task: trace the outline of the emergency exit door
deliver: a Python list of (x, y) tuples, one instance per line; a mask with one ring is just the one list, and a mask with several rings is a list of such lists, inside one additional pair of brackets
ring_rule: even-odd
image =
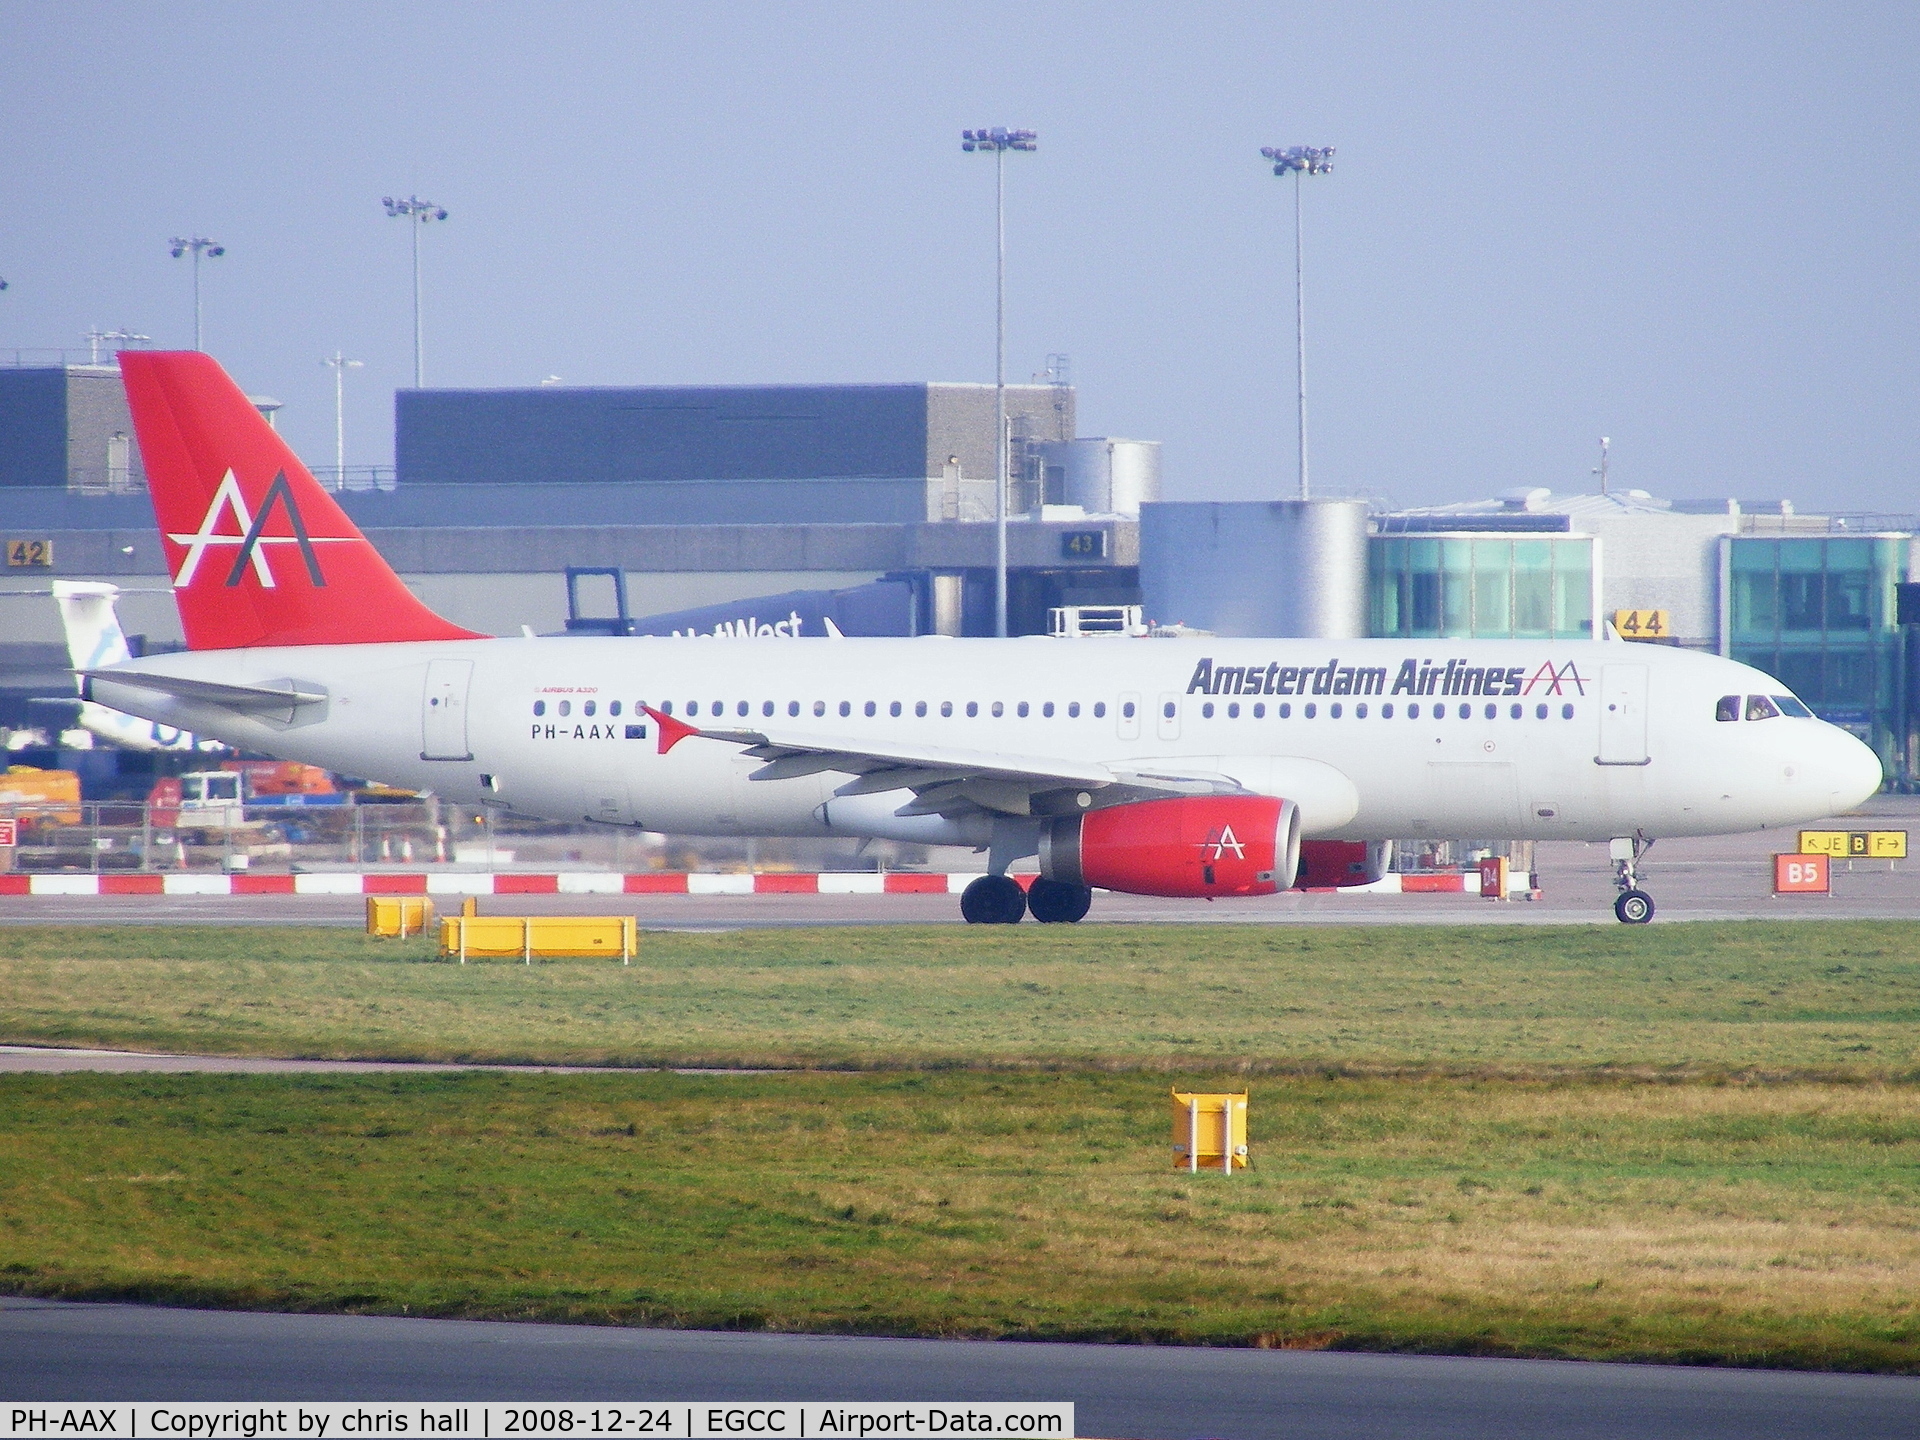
[(421, 756), (423, 760), (467, 761), (473, 759), (468, 742), (468, 698), (474, 662), (463, 660), (435, 660), (428, 663), (422, 703), (423, 742)]
[(1647, 747), (1647, 715), (1648, 669), (1645, 665), (1605, 665), (1601, 671), (1598, 763), (1604, 765), (1640, 766), (1651, 762)]

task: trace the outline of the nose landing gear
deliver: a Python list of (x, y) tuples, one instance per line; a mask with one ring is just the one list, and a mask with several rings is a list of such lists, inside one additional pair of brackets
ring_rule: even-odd
[(1640, 831), (1631, 836), (1614, 838), (1610, 842), (1610, 856), (1615, 868), (1615, 885), (1621, 892), (1613, 905), (1617, 919), (1623, 924), (1646, 924), (1653, 918), (1655, 907), (1652, 897), (1638, 886), (1637, 861), (1656, 843)]

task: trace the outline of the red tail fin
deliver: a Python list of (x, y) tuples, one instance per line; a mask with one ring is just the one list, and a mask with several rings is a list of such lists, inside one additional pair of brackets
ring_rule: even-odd
[(119, 359), (187, 642), (195, 650), (250, 647), (481, 638), (440, 618), (418, 601), (211, 356), (195, 352), (121, 352)]

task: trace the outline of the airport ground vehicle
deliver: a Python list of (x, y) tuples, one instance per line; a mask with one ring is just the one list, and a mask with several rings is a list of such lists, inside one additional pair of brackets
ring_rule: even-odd
[[(416, 599), (209, 356), (129, 351), (121, 360), (190, 652), (88, 669), (86, 698), (242, 748), (433, 790), (449, 800), (547, 817), (697, 834), (870, 836), (984, 849), (990, 872), (961, 898), (969, 921), (1079, 920), (1097, 888), (1193, 898), (1276, 893), (1295, 884), (1304, 844), (1437, 834), (1609, 840), (1627, 923), (1652, 918), (1636, 865), (1651, 839), (1785, 826), (1852, 806), (1880, 786), (1878, 758), (1759, 671), (1719, 657), (1606, 642), (1223, 639), (1072, 641), (484, 637), (448, 623)], [(1042, 878), (1024, 893), (1006, 868), (1037, 855)]]

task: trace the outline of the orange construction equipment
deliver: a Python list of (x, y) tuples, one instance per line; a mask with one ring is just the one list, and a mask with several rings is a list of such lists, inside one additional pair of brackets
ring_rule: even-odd
[(78, 772), (63, 770), (45, 770), (24, 766), (11, 766), (0, 778), (0, 814), (14, 816), (23, 822), (68, 825), (81, 824), (81, 784)]

